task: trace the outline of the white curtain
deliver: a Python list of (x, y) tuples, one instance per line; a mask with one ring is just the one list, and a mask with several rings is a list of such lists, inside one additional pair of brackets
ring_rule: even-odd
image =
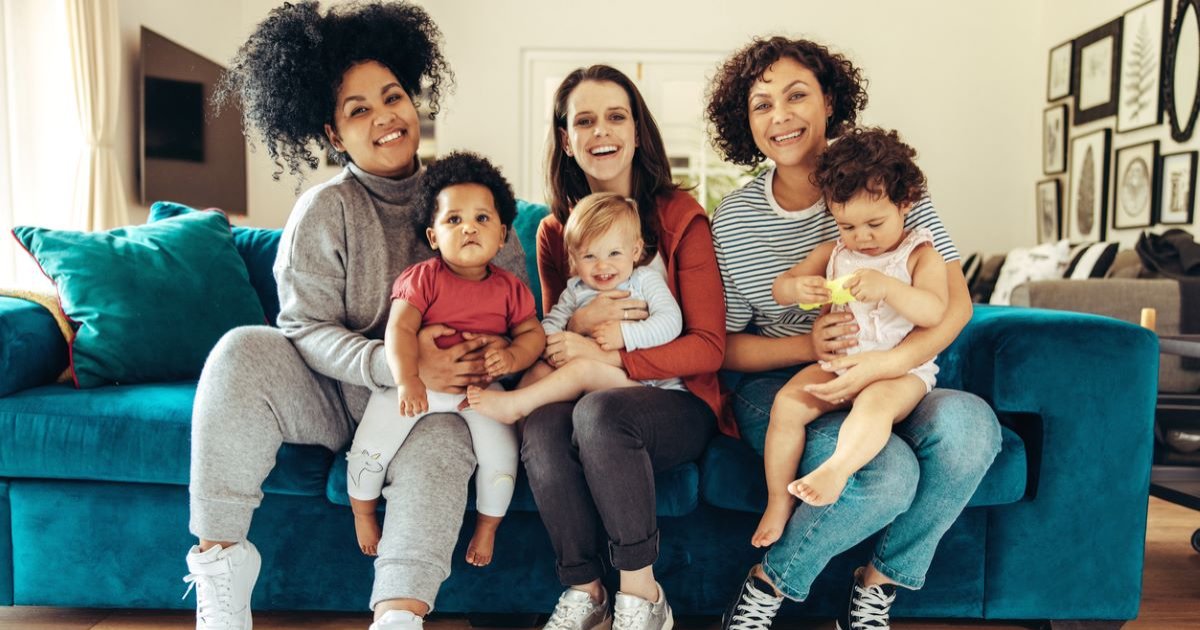
[(117, 0), (64, 0), (66, 4), (66, 24), (69, 43), (72, 74), (79, 123), (85, 144), (75, 175), (73, 211), (87, 230), (102, 230), (127, 224), (128, 218), (126, 199), (114, 146), (119, 104), (120, 70), (121, 52)]

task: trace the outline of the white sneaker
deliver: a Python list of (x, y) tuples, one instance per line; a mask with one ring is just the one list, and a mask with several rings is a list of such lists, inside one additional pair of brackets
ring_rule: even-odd
[(217, 545), (204, 552), (194, 545), (186, 556), (189, 573), (183, 580), (189, 585), (184, 597), (195, 588), (197, 600), (196, 630), (252, 630), (251, 607), (251, 594), (261, 567), (261, 557), (256, 548), (248, 540), (227, 548)]
[(369, 630), (422, 630), (423, 626), (423, 618), (409, 611), (399, 610), (390, 610), (369, 626)]

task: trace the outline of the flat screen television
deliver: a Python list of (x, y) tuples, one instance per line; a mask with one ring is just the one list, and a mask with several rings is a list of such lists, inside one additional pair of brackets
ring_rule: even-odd
[(160, 200), (174, 201), (201, 208), (216, 207), (230, 214), (246, 214), (247, 196), (246, 143), (240, 126), (241, 113), (236, 106), (227, 106), (217, 115), (212, 111), (211, 98), (223, 70), (222, 66), (144, 27), (141, 31), (140, 62), (140, 128), (139, 175), (141, 203), (147, 205)]

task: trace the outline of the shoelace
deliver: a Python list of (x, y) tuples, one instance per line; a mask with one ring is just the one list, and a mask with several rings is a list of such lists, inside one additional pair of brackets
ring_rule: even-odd
[(560, 600), (555, 608), (551, 617), (542, 630), (576, 630), (583, 619), (590, 613), (594, 606), (590, 601), (580, 602), (572, 602)]
[(773, 619), (781, 605), (782, 599), (763, 592), (756, 588), (751, 584), (747, 584), (744, 592), (731, 620), (730, 630), (768, 630), (771, 626)]
[(196, 592), (197, 602), (197, 620), (203, 620), (205, 628), (213, 630), (238, 628), (232, 624), (230, 605), (230, 578), (226, 575), (217, 576), (198, 574), (189, 574), (183, 578), (183, 582), (190, 584), (181, 599), (185, 599), (194, 588)]
[(851, 610), (851, 630), (865, 630), (890, 628), (890, 607), (895, 599), (895, 593), (887, 597), (879, 587), (863, 587), (856, 584), (854, 588), (858, 596), (859, 606)]
[(631, 608), (624, 608), (614, 609), (613, 614), (613, 623), (611, 627), (624, 629), (631, 628), (643, 628), (650, 614), (652, 606), (648, 603)]

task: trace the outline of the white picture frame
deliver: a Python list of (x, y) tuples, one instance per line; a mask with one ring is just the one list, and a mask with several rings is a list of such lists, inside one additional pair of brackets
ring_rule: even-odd
[(1114, 175), (1112, 225), (1114, 229), (1149, 228), (1153, 224), (1158, 194), (1158, 183), (1156, 175), (1158, 167), (1159, 141), (1151, 141), (1121, 148), (1116, 151)]
[(1195, 189), (1197, 170), (1197, 151), (1186, 151), (1161, 156), (1160, 161), (1159, 212), (1158, 223), (1166, 225), (1189, 225), (1193, 223), (1194, 217)]
[(1074, 50), (1073, 41), (1068, 41), (1051, 49), (1049, 54), (1047, 86), (1047, 101), (1053, 101), (1071, 95), (1072, 67), (1074, 59)]
[(1163, 45), (1167, 32), (1166, 10), (1163, 0), (1151, 0), (1123, 14), (1122, 47), (1116, 131), (1121, 133), (1160, 124), (1162, 120), (1161, 96), (1162, 92)]

